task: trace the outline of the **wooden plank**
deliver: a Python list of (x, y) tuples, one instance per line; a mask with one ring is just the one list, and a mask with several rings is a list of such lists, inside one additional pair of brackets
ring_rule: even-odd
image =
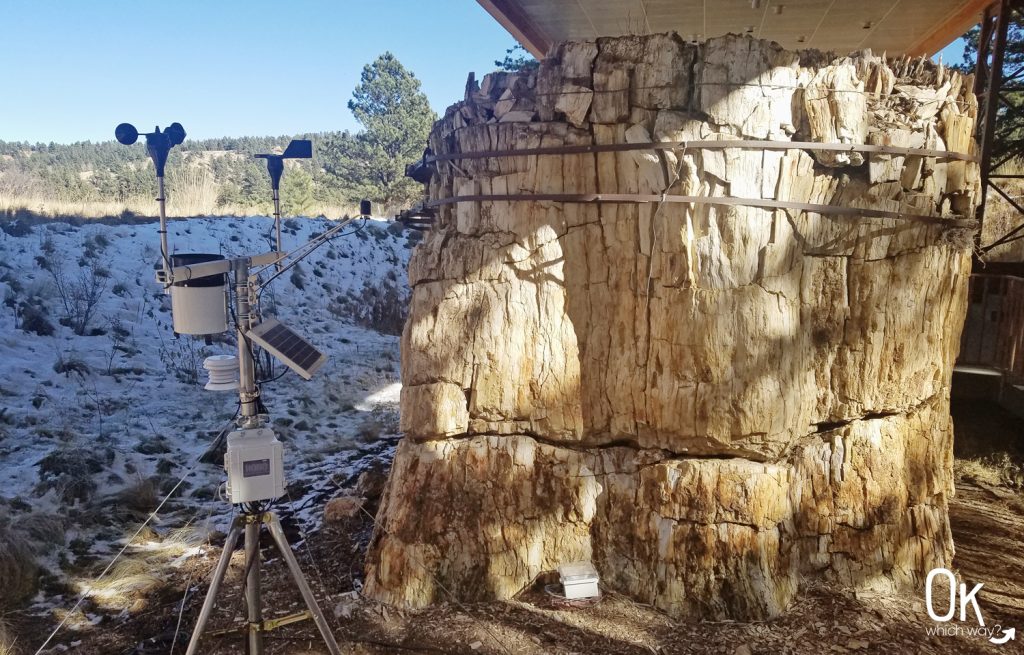
[(962, 6), (960, 10), (952, 14), (933, 28), (923, 37), (909, 48), (905, 53), (913, 56), (924, 55), (929, 57), (935, 54), (975, 25), (979, 23), (986, 8), (997, 3), (992, 0), (970, 0)]
[(478, 0), (479, 4), (493, 17), (521, 44), (534, 56), (538, 59), (542, 59), (552, 44), (552, 39), (547, 36), (541, 27), (536, 24), (522, 9), (515, 0)]

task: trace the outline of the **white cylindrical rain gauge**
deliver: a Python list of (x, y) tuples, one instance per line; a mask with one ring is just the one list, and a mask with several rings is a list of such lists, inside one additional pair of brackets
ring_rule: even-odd
[[(189, 279), (175, 280), (170, 288), (173, 329), (177, 334), (202, 335), (219, 334), (228, 331), (227, 279), (224, 273)], [(223, 255), (194, 253), (170, 255), (171, 267), (180, 267), (224, 259)]]
[(208, 381), (204, 388), (213, 391), (224, 391), (237, 390), (239, 386), (239, 367), (238, 358), (233, 355), (213, 355), (204, 360), (203, 367), (208, 371)]

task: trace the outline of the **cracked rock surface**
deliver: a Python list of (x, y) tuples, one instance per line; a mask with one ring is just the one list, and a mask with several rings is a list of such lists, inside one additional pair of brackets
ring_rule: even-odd
[[(970, 233), (950, 225), (755, 208), (675, 203), (590, 204), (492, 201), (446, 204), (410, 262), (411, 308), (403, 339), (402, 443), (396, 456), (368, 560), (366, 593), (382, 600), (420, 607), (444, 599), (507, 598), (562, 562), (592, 558), (604, 585), (679, 616), (761, 618), (781, 613), (802, 585), (814, 577), (877, 590), (910, 585), (953, 557), (946, 505), (952, 489), (952, 434), (948, 408), (949, 385), (966, 304)], [(769, 42), (731, 35), (693, 46), (670, 34), (561, 44), (534, 73), (489, 75), (435, 125), (429, 145), (438, 154), (570, 145), (695, 140), (761, 139), (884, 145), (970, 152), (976, 104), (965, 78), (925, 61), (788, 52)], [(977, 164), (923, 157), (841, 151), (692, 148), (441, 161), (428, 189), (432, 200), (471, 194), (620, 193), (697, 195), (780, 200), (954, 218), (972, 217), (978, 182)]]

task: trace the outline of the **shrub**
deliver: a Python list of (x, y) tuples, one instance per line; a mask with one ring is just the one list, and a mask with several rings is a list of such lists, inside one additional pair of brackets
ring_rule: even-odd
[(200, 371), (202, 363), (209, 352), (198, 343), (196, 339), (187, 336), (183, 336), (163, 344), (160, 349), (160, 357), (168, 372), (181, 382), (187, 384), (198, 384), (200, 379)]
[(149, 512), (156, 508), (158, 501), (156, 487), (151, 479), (145, 478), (139, 476), (134, 484), (124, 489), (120, 495), (120, 500), (123, 505), (139, 512)]
[(21, 319), (19, 328), (26, 333), (32, 333), (42, 336), (49, 336), (53, 335), (55, 331), (55, 327), (49, 320), (44, 309), (40, 306), (33, 305), (26, 303), (22, 303), (21, 308)]
[[(33, 552), (28, 541), (20, 531), (15, 531), (12, 520), (5, 514), (0, 517), (0, 584), (5, 592), (0, 595), (0, 607), (20, 603), (35, 593), (38, 582), (38, 569)], [(4, 635), (0, 634), (0, 640)]]
[(19, 279), (15, 275), (8, 271), (3, 274), (0, 278), (0, 282), (7, 284), (11, 291), (15, 294), (20, 293), (23, 287)]
[(6, 221), (0, 222), (0, 228), (7, 234), (13, 237), (23, 237), (31, 235), (33, 232), (33, 228), (28, 222), (20, 220), (16, 220), (12, 221)]
[(300, 290), (304, 290), (305, 288), (304, 276), (300, 265), (296, 264), (291, 273), (290, 280), (295, 287)]
[(57, 373), (63, 374), (68, 378), (72, 374), (76, 374), (83, 378), (88, 375), (91, 371), (90, 367), (84, 361), (73, 355), (66, 358), (60, 353), (57, 360), (54, 365), (53, 370)]
[(51, 552), (65, 543), (66, 528), (64, 518), (56, 514), (41, 512), (35, 512), (18, 518), (17, 525), (20, 531), (31, 541), (36, 552)]
[(357, 432), (357, 436), (365, 442), (375, 441), (380, 435), (382, 425), (374, 418), (368, 418), (359, 425)]
[(355, 298), (339, 296), (335, 301), (328, 304), (327, 310), (340, 318), (351, 316), (355, 324), (373, 329), (384, 334), (398, 335), (402, 333), (408, 310), (409, 292), (395, 280), (386, 279), (375, 284), (369, 281), (365, 282), (361, 293)]
[(65, 315), (61, 322), (71, 328), (77, 336), (85, 336), (90, 322), (98, 310), (98, 306), (106, 290), (107, 278), (102, 274), (103, 270), (94, 263), (86, 263), (76, 277), (69, 276), (61, 266), (59, 257), (48, 263), (57, 293), (65, 310)]
[(86, 501), (95, 493), (96, 487), (95, 476), (113, 461), (113, 451), (90, 448), (65, 446), (52, 451), (39, 462), (39, 475), (40, 481), (35, 490), (41, 495), (52, 489), (62, 501), (70, 503), (77, 500)]

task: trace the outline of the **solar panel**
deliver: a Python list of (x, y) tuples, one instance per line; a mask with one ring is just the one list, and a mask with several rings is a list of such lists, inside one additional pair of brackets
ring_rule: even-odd
[(249, 331), (248, 335), (252, 340), (305, 379), (309, 380), (327, 359), (326, 355), (318, 350), (309, 342), (273, 317), (265, 317), (263, 321)]

